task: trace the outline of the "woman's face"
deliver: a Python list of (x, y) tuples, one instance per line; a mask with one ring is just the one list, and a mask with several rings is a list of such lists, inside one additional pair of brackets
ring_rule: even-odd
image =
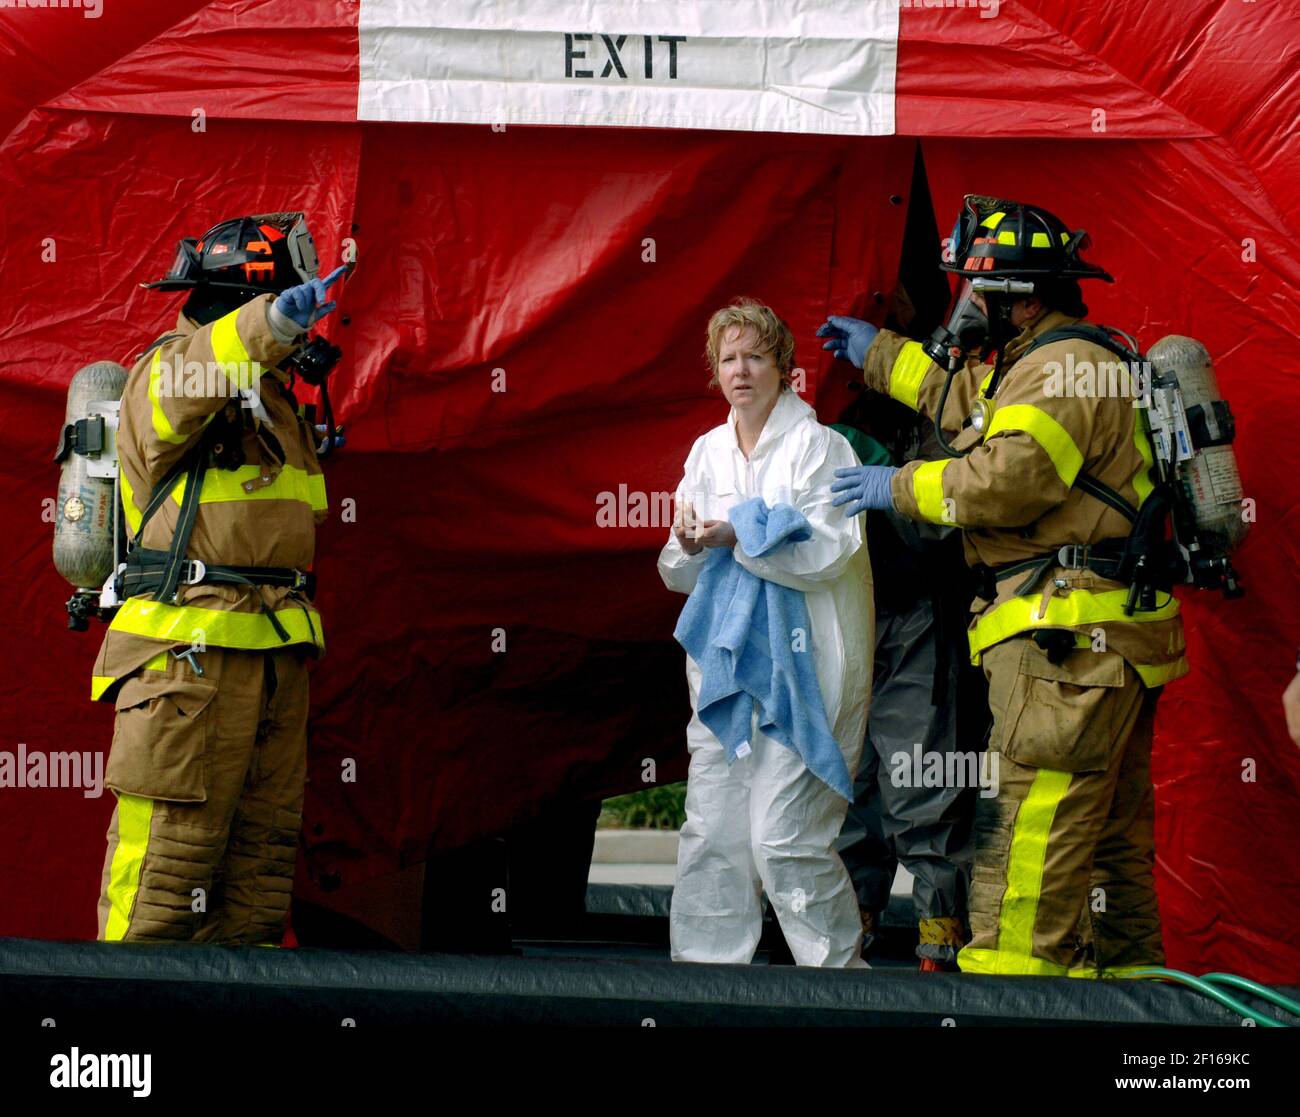
[(758, 337), (751, 328), (732, 327), (722, 339), (718, 357), (718, 379), (725, 398), (738, 413), (750, 417), (766, 417), (774, 406), (782, 388), (781, 373), (772, 352), (757, 349)]

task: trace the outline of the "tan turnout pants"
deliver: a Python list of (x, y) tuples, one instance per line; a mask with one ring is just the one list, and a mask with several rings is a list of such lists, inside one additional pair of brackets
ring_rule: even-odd
[(117, 692), (114, 737), (104, 780), (119, 799), (109, 830), (99, 909), (99, 939), (111, 941), (195, 941), (229, 943), (280, 943), (292, 887), (305, 782), (308, 681), (304, 648), (262, 652), (210, 648), (195, 655), (203, 673), (168, 652), (164, 668), (146, 666), (128, 677)]
[(1164, 964), (1154, 880), (1153, 795), (1150, 772), (1153, 722), (1159, 690), (1148, 690), (1119, 654), (1075, 648), (1058, 666), (1026, 635), (995, 645), (983, 655), (994, 721), (985, 774), (997, 779), (997, 797), (978, 799), (976, 818), (976, 848), (970, 899), (971, 942), (957, 956), (962, 972), (1119, 977), (1132, 968)]

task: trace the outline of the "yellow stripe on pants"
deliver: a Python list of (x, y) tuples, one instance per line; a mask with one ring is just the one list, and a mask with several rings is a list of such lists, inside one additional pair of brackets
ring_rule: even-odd
[(1053, 972), (1063, 973), (1065, 969), (1033, 956), (1033, 934), (1041, 892), (1048, 841), (1057, 808), (1069, 788), (1072, 777), (1070, 773), (1039, 768), (1026, 798), (1019, 807), (1009, 849), (1007, 868), (1007, 885), (1001, 903), (996, 951), (963, 949), (957, 960), (963, 972), (1014, 974)]
[(108, 891), (110, 909), (105, 928), (104, 941), (121, 941), (127, 932), (138, 892), (143, 863), (147, 851), (155, 800), (124, 794), (118, 796), (117, 816), (118, 842), (112, 861)]

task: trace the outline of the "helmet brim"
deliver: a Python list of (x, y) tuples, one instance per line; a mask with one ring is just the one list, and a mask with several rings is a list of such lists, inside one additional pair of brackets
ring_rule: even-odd
[(1098, 279), (1108, 283), (1115, 283), (1114, 277), (1102, 268), (1090, 265), (1086, 268), (1070, 267), (1056, 269), (1048, 268), (1037, 269), (1022, 267), (1011, 269), (980, 270), (968, 269), (956, 264), (941, 262), (938, 267), (943, 271), (969, 278), (994, 278), (1043, 277), (1071, 279)]

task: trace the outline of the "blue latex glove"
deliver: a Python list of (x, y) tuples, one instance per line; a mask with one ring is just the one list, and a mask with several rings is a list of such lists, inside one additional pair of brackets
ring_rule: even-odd
[(318, 278), (311, 280), (307, 283), (286, 289), (277, 298), (274, 305), (279, 312), (305, 330), (336, 308), (336, 301), (326, 301), (327, 289), (350, 269), (343, 264), (323, 280)]
[(867, 510), (891, 510), (895, 508), (891, 487), (892, 477), (899, 471), (897, 467), (880, 465), (872, 466), (864, 466), (840, 468), (835, 471), (836, 480), (831, 484), (831, 492), (839, 494), (831, 501), (834, 507), (852, 503), (845, 514), (855, 516)]
[(830, 339), (823, 345), (823, 349), (832, 351), (835, 357), (849, 360), (856, 367), (862, 370), (867, 351), (879, 333), (878, 328), (862, 320), (841, 316), (830, 316), (816, 332), (816, 336)]

